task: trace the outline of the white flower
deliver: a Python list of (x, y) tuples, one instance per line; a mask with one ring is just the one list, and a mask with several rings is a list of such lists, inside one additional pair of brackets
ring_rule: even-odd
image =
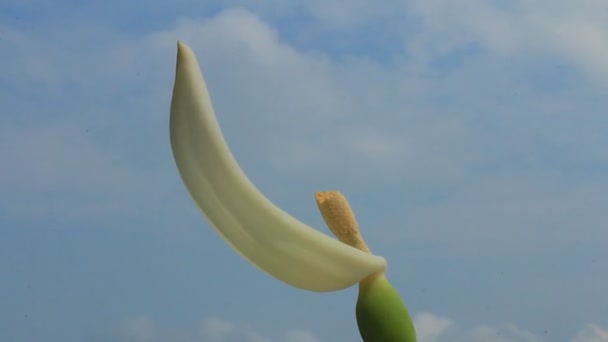
[(384, 258), (363, 252), (336, 240), (300, 222), (270, 202), (250, 181), (240, 168), (227, 146), (217, 122), (209, 95), (194, 53), (186, 44), (178, 42), (176, 75), (171, 107), (170, 128), (171, 144), (175, 160), (181, 176), (189, 192), (215, 230), (242, 256), (264, 271), (284, 282), (296, 287), (313, 291), (336, 291), (356, 284), (370, 274), (385, 271), (386, 265)]

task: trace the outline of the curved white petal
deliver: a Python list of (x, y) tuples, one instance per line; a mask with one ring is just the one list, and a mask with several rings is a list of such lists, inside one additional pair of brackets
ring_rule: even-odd
[(237, 163), (226, 144), (217, 122), (209, 95), (195, 56), (191, 49), (185, 44), (178, 42), (176, 76), (171, 107), (170, 132), (173, 153), (181, 176), (192, 197), (216, 231), (236, 250), (245, 258), (267, 273), (295, 287), (313, 291), (333, 291), (352, 286), (368, 275), (384, 270), (387, 266), (384, 258), (360, 251), (319, 232), (294, 218), (270, 202), (249, 180)]

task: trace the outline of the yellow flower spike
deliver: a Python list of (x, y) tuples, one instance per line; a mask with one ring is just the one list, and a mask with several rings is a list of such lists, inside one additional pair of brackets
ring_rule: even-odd
[[(399, 294), (390, 283), (386, 277), (383, 270), (369, 276), (362, 280), (359, 284), (359, 293), (356, 308), (356, 316), (360, 334), (364, 342), (416, 342), (415, 328), (406, 306)], [(317, 204), (323, 218), (330, 229), (339, 240), (360, 250), (370, 252), (360, 233), (356, 219), (352, 210), (346, 199), (341, 193), (333, 191), (317, 192), (315, 196)]]
[(297, 220), (270, 202), (250, 181), (240, 168), (227, 146), (216, 119), (208, 91), (193, 51), (184, 43), (178, 42), (177, 64), (170, 119), (170, 138), (174, 157), (181, 177), (190, 194), (212, 226), (226, 242), (246, 259), (267, 273), (286, 283), (299, 288), (314, 291), (336, 291), (353, 285), (371, 274), (384, 271), (386, 264), (384, 258), (363, 252), (327, 236)]

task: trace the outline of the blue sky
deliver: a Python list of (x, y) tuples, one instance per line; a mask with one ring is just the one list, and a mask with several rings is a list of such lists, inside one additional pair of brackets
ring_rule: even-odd
[(471, 341), (522, 342), (543, 341), (608, 342), (608, 180), (608, 24), (604, 0), (538, 1), (425, 0), (372, 2), (362, 1), (225, 1), (57, 2), (4, 0), (0, 6), (0, 293), (0, 341), (270, 341), (307, 342), (359, 340), (353, 315), (356, 288), (326, 295), (295, 290), (258, 271), (230, 249), (209, 226), (190, 199), (178, 175), (169, 147), (168, 120), (177, 38), (192, 46), (200, 60), (224, 134), (244, 170), (270, 199), (301, 220), (327, 233), (314, 202), (314, 191), (337, 188), (350, 199), (371, 249), (389, 260), (389, 278), (401, 292), (415, 318), (420, 342)]

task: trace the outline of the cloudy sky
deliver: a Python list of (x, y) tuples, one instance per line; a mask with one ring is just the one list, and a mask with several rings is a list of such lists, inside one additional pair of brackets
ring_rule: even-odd
[(608, 341), (608, 24), (606, 0), (554, 1), (497, 0), (323, 1), (78, 1), (3, 0), (0, 11), (0, 341), (76, 341), (343, 342), (359, 340), (354, 318), (355, 288), (327, 294), (300, 291), (283, 284), (258, 271), (230, 249), (207, 224), (187, 194), (173, 162), (168, 137), (168, 116), (178, 38), (193, 47), (203, 68), (223, 132), (244, 170), (269, 198), (301, 220), (326, 232), (314, 201), (314, 191), (338, 188), (350, 199), (371, 249), (389, 260), (389, 278), (404, 297), (415, 319), (420, 342), (603, 342)]

